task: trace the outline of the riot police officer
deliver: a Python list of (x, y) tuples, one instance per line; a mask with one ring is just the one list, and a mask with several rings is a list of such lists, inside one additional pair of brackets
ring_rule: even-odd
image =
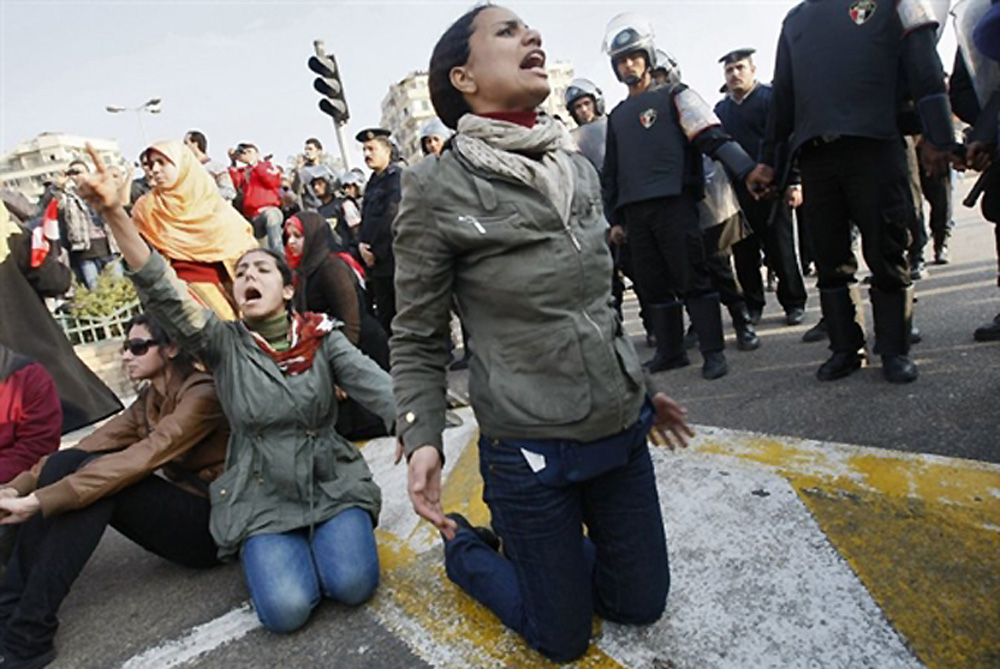
[(649, 305), (650, 317), (657, 339), (656, 356), (646, 364), (651, 373), (689, 364), (683, 341), (683, 307), (687, 306), (703, 357), (702, 376), (713, 380), (727, 374), (719, 297), (713, 288), (700, 231), (697, 204), (703, 195), (704, 177), (701, 154), (705, 153), (721, 161), (730, 172), (742, 179), (753, 167), (753, 161), (722, 128), (719, 120), (699, 95), (682, 84), (654, 86), (651, 71), (656, 64), (653, 28), (646, 19), (633, 14), (621, 14), (609, 23), (604, 45), (617, 78), (627, 86), (630, 95), (609, 114), (606, 152), (602, 180), (605, 207), (614, 223), (624, 222), (629, 239), (637, 281)]
[(572, 81), (565, 91), (565, 105), (568, 112), (578, 127), (572, 130), (571, 134), (581, 152), (594, 166), (599, 173), (603, 168), (606, 140), (607, 119), (605, 115), (605, 106), (602, 92), (590, 79), (578, 78)]
[(856, 319), (858, 311), (855, 277), (857, 262), (851, 247), (851, 222), (860, 229), (865, 260), (873, 274), (870, 294), (875, 324), (875, 353), (881, 355), (884, 377), (895, 384), (915, 381), (918, 369), (908, 357), (913, 298), (910, 274), (905, 255), (910, 219), (915, 212), (909, 192), (906, 160), (896, 121), (900, 71), (904, 71), (924, 126), (924, 162), (944, 170), (952, 138), (951, 114), (945, 87), (943, 70), (935, 48), (936, 18), (926, 0), (902, 0), (887, 5), (870, 0), (806, 0), (791, 10), (784, 21), (777, 51), (771, 115), (760, 164), (748, 178), (747, 185), (754, 192), (772, 186), (780, 145), (789, 145), (788, 155), (798, 154), (805, 208), (815, 246), (822, 311), (827, 324), (832, 355), (817, 371), (819, 380), (833, 380), (850, 374), (861, 366), (864, 334)]

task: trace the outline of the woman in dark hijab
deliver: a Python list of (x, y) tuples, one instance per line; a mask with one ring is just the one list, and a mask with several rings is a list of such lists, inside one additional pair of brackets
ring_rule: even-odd
[[(290, 218), (286, 223), (286, 258), (295, 275), (295, 291), (292, 303), (297, 312), (325, 313), (343, 322), (345, 335), (353, 344), (385, 370), (389, 370), (389, 352), (387, 335), (375, 317), (368, 311), (362, 292), (363, 271), (348, 253), (340, 253), (329, 225), (317, 212), (304, 212)], [(373, 438), (386, 435), (385, 426), (379, 418), (349, 398), (338, 387), (338, 397), (341, 401), (337, 425), (338, 432), (352, 440)]]

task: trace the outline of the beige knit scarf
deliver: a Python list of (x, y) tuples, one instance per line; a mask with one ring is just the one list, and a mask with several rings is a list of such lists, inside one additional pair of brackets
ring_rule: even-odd
[(535, 125), (529, 128), (513, 123), (470, 114), (461, 117), (453, 141), (454, 149), (476, 169), (520, 182), (540, 192), (551, 201), (564, 222), (568, 222), (574, 190), (574, 170), (567, 151), (573, 145), (570, 135), (562, 124), (545, 115), (540, 115)]

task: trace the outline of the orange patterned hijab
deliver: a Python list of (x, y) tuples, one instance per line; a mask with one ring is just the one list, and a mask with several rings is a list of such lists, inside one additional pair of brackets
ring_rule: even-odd
[(177, 141), (161, 141), (150, 146), (143, 153), (155, 151), (161, 154), (178, 168), (178, 180), (169, 188), (155, 188), (137, 201), (131, 213), (137, 228), (149, 243), (169, 259), (206, 263), (223, 262), (230, 268), (242, 253), (258, 246), (249, 223), (227, 202), (220, 196), (216, 183), (188, 147)]

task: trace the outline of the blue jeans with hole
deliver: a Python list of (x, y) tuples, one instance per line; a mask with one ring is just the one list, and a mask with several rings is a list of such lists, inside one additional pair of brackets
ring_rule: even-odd
[[(482, 436), (479, 442), (481, 471), (484, 481), (484, 498), (491, 511), (493, 528), (503, 540), (503, 553), (496, 553), (469, 530), (459, 530), (455, 539), (445, 544), (446, 569), (449, 578), (494, 612), (504, 624), (524, 636), (529, 644), (554, 661), (568, 662), (584, 654), (589, 644), (593, 614), (624, 624), (650, 624), (659, 618), (664, 610), (670, 580), (665, 535), (652, 464), (646, 442), (649, 421), (641, 421), (615, 438), (624, 462), (588, 479), (576, 481), (533, 473), (520, 449), (549, 453), (546, 470), (559, 458), (558, 452), (589, 447), (578, 442), (503, 441)], [(566, 458), (565, 472), (572, 474), (587, 468)]]
[(247, 540), (242, 549), (241, 558), (252, 601), (261, 623), (272, 632), (289, 633), (303, 626), (323, 596), (352, 606), (362, 604), (372, 596), (379, 582), (379, 562), (371, 516), (359, 507), (351, 507), (329, 520), (315, 527), (311, 543), (308, 527), (285, 533), (256, 535)]

